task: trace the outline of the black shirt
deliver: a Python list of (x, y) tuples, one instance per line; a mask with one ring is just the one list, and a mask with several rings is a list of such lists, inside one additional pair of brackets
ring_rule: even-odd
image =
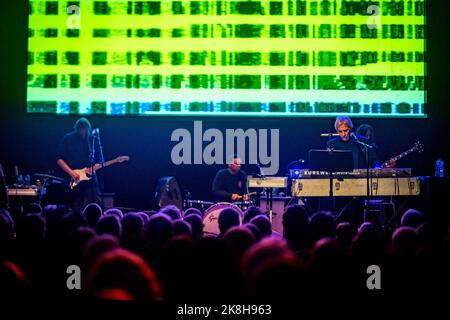
[[(354, 138), (351, 137), (348, 141), (344, 141), (339, 137), (335, 137), (337, 138), (332, 139), (327, 142), (327, 147), (336, 150), (347, 150), (352, 152), (353, 158), (353, 165), (354, 169), (361, 168), (366, 168), (366, 158), (365, 154), (364, 147), (356, 142)], [(374, 148), (369, 149), (369, 167), (373, 166), (376, 159)], [(357, 135), (358, 139), (367, 144), (370, 144), (368, 140), (363, 136)]]
[(222, 201), (229, 202), (233, 201), (231, 198), (232, 194), (235, 193), (241, 195), (247, 192), (247, 174), (241, 170), (235, 174), (231, 174), (228, 168), (218, 170), (213, 182), (212, 191), (216, 201)]
[[(72, 169), (81, 169), (90, 166), (90, 146), (92, 142), (90, 138), (84, 138), (79, 134), (76, 131), (72, 131), (64, 136), (59, 145), (57, 152), (57, 159), (63, 159), (68, 165)], [(95, 155), (95, 160), (99, 159), (98, 158), (98, 149), (96, 146)]]

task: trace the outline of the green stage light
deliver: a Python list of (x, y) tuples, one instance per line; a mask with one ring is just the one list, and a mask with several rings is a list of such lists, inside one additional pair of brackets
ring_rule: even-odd
[(227, 1), (170, 1), (138, 1), (112, 0), (48, 1), (30, 0), (29, 5), (29, 29), (27, 111), (37, 113), (82, 114), (192, 115), (314, 117), (342, 114), (369, 117), (425, 117), (425, 0), (345, 1), (341, 0)]

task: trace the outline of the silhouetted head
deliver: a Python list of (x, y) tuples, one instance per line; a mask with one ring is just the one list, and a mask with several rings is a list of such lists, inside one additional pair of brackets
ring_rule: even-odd
[(311, 274), (311, 278), (314, 288), (320, 292), (327, 290), (331, 292), (339, 292), (339, 290), (347, 290), (350, 283), (348, 259), (343, 248), (337, 239), (331, 238), (322, 238), (315, 243), (311, 250), (309, 260), (309, 270)]
[(225, 242), (230, 249), (234, 256), (236, 261), (240, 261), (243, 255), (255, 242), (255, 238), (252, 232), (247, 228), (243, 226), (236, 226), (227, 230), (224, 235), (223, 238)]
[(150, 217), (147, 213), (143, 212), (137, 212), (138, 215), (143, 219), (144, 225), (147, 224), (150, 218)]
[(173, 232), (174, 236), (186, 236), (191, 237), (192, 235), (192, 229), (189, 223), (180, 219), (173, 221), (172, 222)]
[(405, 226), (415, 228), (419, 227), (420, 225), (424, 223), (425, 219), (424, 215), (418, 211), (414, 209), (408, 209), (403, 215), (401, 219), (401, 226)]
[(14, 230), (15, 228), (14, 220), (12, 218), (9, 212), (10, 211), (8, 211), (4, 209), (0, 209), (0, 216), (4, 217), (4, 218), (8, 225), (11, 230)]
[(312, 215), (309, 225), (309, 227), (311, 238), (311, 242), (312, 244), (321, 239), (329, 237), (334, 237), (335, 235), (334, 219), (332, 213), (324, 211), (320, 211)]
[(122, 239), (139, 239), (142, 237), (142, 233), (144, 224), (144, 222), (142, 218), (139, 214), (130, 212), (126, 214), (125, 215), (121, 221), (122, 227)]
[(256, 242), (260, 241), (262, 238), (262, 234), (258, 227), (256, 225), (249, 223), (247, 223), (243, 226), (247, 229), (252, 233), (254, 237)]
[(419, 244), (419, 240), (417, 232), (414, 228), (408, 227), (399, 227), (392, 235), (392, 248), (404, 250), (414, 252), (417, 248)]
[(345, 255), (344, 254), (343, 248), (337, 239), (331, 238), (322, 238), (321, 240), (317, 241), (311, 249), (310, 256), (310, 263), (314, 266), (318, 268), (331, 268), (336, 267), (335, 261), (340, 258)]
[(352, 242), (353, 237), (355, 236), (357, 231), (356, 229), (351, 223), (347, 222), (341, 222), (343, 223), (339, 223), (336, 227), (336, 234), (337, 238), (340, 242), (345, 248), (349, 248)]
[(144, 237), (149, 245), (153, 250), (158, 250), (162, 249), (167, 242), (172, 238), (173, 232), (172, 226), (172, 222), (171, 218), (167, 215), (163, 213), (157, 213), (150, 217), (148, 222), (144, 228)]
[(374, 129), (371, 125), (365, 124), (363, 124), (359, 126), (356, 131), (357, 134), (363, 136), (368, 139), (369, 142), (371, 143), (375, 142), (375, 134)]
[(241, 272), (243, 277), (245, 278), (250, 276), (265, 264), (271, 261), (283, 258), (284, 257), (295, 257), (294, 253), (290, 249), (287, 243), (284, 239), (280, 238), (267, 237), (258, 242), (248, 249), (245, 253), (242, 259), (241, 268)]
[(16, 298), (20, 298), (22, 299), (28, 295), (31, 291), (31, 285), (30, 281), (23, 271), (19, 267), (18, 265), (13, 262), (5, 260), (0, 262), (0, 297)]
[(225, 233), (227, 230), (234, 226), (239, 226), (240, 224), (240, 215), (238, 211), (233, 208), (226, 208), (220, 212), (218, 219), (218, 223), (219, 229), (221, 234)]
[(264, 213), (259, 207), (255, 206), (251, 206), (245, 211), (243, 219), (243, 223), (248, 223), (253, 218), (260, 215), (264, 215)]
[(114, 236), (118, 239), (120, 239), (121, 233), (121, 224), (119, 218), (115, 215), (103, 215), (99, 220), (97, 223), (96, 227), (96, 231), (98, 235), (105, 234), (109, 234)]
[(94, 296), (106, 289), (121, 289), (130, 294), (134, 299), (141, 300), (162, 300), (162, 291), (155, 273), (147, 264), (144, 260), (137, 255), (123, 249), (114, 249), (98, 257), (88, 271), (86, 277), (86, 289)]
[(103, 213), (106, 215), (115, 215), (120, 221), (123, 217), (123, 214), (121, 210), (116, 208), (112, 208), (107, 210)]
[(66, 238), (73, 233), (76, 232), (79, 227), (83, 226), (87, 226), (88, 224), (85, 218), (81, 212), (77, 211), (71, 211), (63, 216), (61, 219), (61, 224), (62, 228), (65, 238)]
[(83, 213), (87, 222), (90, 227), (95, 228), (98, 221), (102, 215), (102, 208), (96, 203), (90, 203), (84, 208)]
[(0, 260), (1, 260), (13, 250), (14, 231), (10, 224), (8, 220), (4, 215), (0, 214)]
[(363, 223), (362, 223), (358, 229), (358, 232), (375, 231), (376, 231), (376, 229), (374, 225), (370, 222), (365, 222)]
[(196, 214), (191, 214), (189, 215), (184, 217), (184, 221), (185, 221), (190, 224), (192, 232), (192, 237), (195, 239), (201, 238), (203, 234), (203, 225), (202, 218)]
[(370, 227), (360, 228), (356, 235), (354, 237), (351, 244), (350, 249), (350, 253), (353, 259), (359, 266), (363, 268), (365, 273), (365, 271), (368, 265), (375, 264), (379, 264), (381, 257), (386, 250), (389, 243), (370, 223)]
[(306, 211), (305, 207), (297, 204), (287, 206), (284, 212), (282, 220), (283, 228), (283, 234), (292, 249), (297, 251), (302, 249), (306, 246), (308, 231), (309, 218)]
[(186, 217), (193, 214), (197, 214), (200, 218), (203, 218), (203, 214), (199, 209), (195, 208), (189, 208), (185, 211), (184, 216), (185, 217)]
[(272, 231), (271, 224), (268, 217), (267, 217), (263, 215), (259, 215), (251, 219), (250, 223), (256, 225), (261, 232), (262, 236), (264, 237), (272, 235)]
[(103, 300), (109, 300), (126, 301), (133, 300), (135, 299), (132, 294), (123, 289), (115, 288), (108, 288), (106, 289), (102, 289), (97, 291), (95, 294), (96, 299)]
[(108, 234), (96, 236), (87, 242), (84, 249), (84, 256), (85, 266), (89, 267), (94, 261), (98, 257), (104, 253), (119, 247), (119, 242), (117, 238), (113, 236)]
[(174, 205), (167, 205), (158, 212), (163, 213), (169, 216), (172, 220), (176, 220), (181, 218), (182, 216), (181, 210), (179, 209)]

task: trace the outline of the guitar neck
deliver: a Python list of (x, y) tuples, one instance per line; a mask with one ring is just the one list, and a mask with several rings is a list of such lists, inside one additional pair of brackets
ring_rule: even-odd
[(396, 161), (403, 158), (404, 157), (408, 155), (416, 150), (416, 148), (412, 148), (404, 152), (393, 158)]
[(97, 163), (96, 165), (95, 163), (94, 169), (97, 170), (102, 169), (100, 168), (109, 166), (118, 162), (118, 161), (114, 159), (112, 160), (106, 161), (103, 166), (102, 165)]
[[(414, 147), (410, 149), (390, 159), (397, 161), (405, 157), (411, 153), (417, 150), (417, 147)], [(387, 166), (389, 162), (388, 161), (384, 163), (383, 162), (383, 167), (385, 167)]]

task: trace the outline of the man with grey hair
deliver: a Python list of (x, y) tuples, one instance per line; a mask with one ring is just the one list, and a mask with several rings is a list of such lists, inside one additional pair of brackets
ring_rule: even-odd
[[(358, 135), (352, 132), (353, 127), (353, 122), (349, 117), (345, 116), (337, 116), (335, 122), (334, 127), (339, 136), (327, 142), (327, 148), (335, 150), (344, 150), (351, 151), (353, 156), (353, 168), (367, 168), (366, 161), (365, 152), (362, 146), (356, 141), (359, 140), (367, 144), (371, 143), (363, 136)], [(369, 167), (373, 166), (376, 157), (373, 151), (373, 149), (369, 149)]]

